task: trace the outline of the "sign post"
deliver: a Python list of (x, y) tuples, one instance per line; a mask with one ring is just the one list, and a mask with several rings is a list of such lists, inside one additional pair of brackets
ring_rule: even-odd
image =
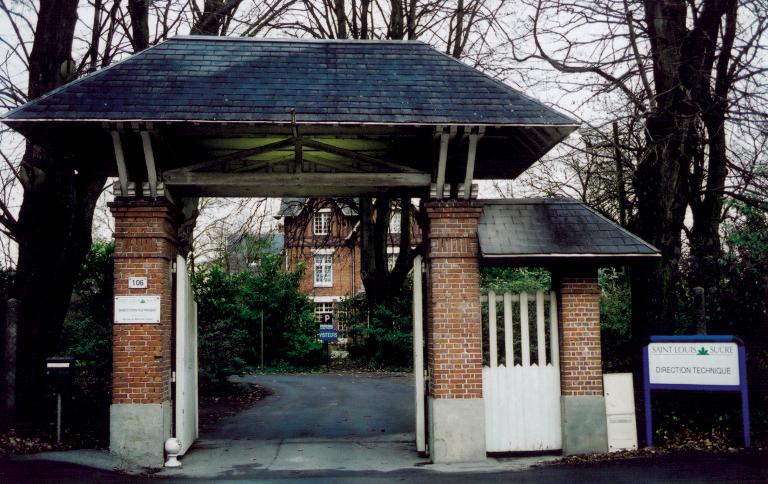
[(744, 446), (750, 447), (750, 421), (748, 399), (745, 349), (742, 341), (738, 337), (697, 335), (695, 336), (650, 336), (650, 342), (643, 350), (644, 393), (645, 411), (645, 429), (647, 446), (653, 446), (653, 436), (651, 394), (652, 390), (722, 391), (741, 392)]
[(323, 344), (323, 348), (325, 355), (327, 368), (330, 369), (330, 354), (329, 343), (336, 343), (338, 340), (338, 332), (333, 324), (333, 313), (320, 313), (319, 338)]

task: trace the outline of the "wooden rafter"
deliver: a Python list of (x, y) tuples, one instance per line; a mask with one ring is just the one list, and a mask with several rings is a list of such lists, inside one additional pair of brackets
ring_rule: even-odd
[(302, 143), (306, 146), (322, 151), (378, 166), (380, 167), (405, 173), (419, 173), (418, 170), (405, 166), (381, 160), (362, 153), (338, 147), (312, 139), (303, 138)]
[(279, 141), (260, 146), (239, 151), (210, 160), (179, 168), (179, 170), (190, 172), (214, 166), (225, 163), (242, 160), (250, 156), (254, 156), (276, 150), (294, 144), (296, 137), (291, 137)]
[(199, 193), (234, 194), (238, 196), (296, 196), (300, 195), (333, 196), (344, 196), (362, 193), (375, 193), (385, 190), (394, 190), (414, 192), (428, 187), (432, 176), (426, 173), (251, 173), (179, 172), (164, 172), (164, 183), (168, 187), (195, 191)]

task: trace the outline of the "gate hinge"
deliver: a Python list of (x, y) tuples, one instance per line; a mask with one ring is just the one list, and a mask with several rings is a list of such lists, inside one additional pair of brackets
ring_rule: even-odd
[(174, 383), (176, 382), (176, 372), (174, 371), (172, 371), (171, 378), (171, 382)]
[(171, 272), (175, 274), (177, 271), (177, 265), (174, 261), (171, 266)]

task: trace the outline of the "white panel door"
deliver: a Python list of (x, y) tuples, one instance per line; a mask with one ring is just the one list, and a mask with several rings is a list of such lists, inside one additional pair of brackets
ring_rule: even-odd
[(175, 436), (181, 440), (182, 444), (181, 456), (185, 453), (198, 437), (198, 388), (197, 333), (197, 305), (194, 299), (185, 259), (177, 255), (176, 280), (176, 352), (175, 371), (176, 375), (175, 424), (176, 431)]
[[(487, 296), (487, 317), (484, 323), (488, 340), (485, 355), (488, 365), (483, 367), (483, 393), (486, 423), (486, 452), (519, 452), (557, 450), (562, 447), (560, 404), (560, 383), (558, 345), (556, 299), (554, 292), (547, 294), (540, 292), (530, 297), (527, 293), (498, 295), (490, 290)], [(535, 342), (531, 345), (531, 334), (536, 336)], [(535, 319), (530, 318), (531, 308), (535, 313)], [(535, 320), (535, 329), (530, 328), (531, 322)], [(499, 351), (499, 345), (503, 343), (503, 351)]]

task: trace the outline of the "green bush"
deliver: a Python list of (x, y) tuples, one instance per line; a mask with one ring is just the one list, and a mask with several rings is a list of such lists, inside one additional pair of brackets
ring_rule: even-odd
[[(411, 368), (413, 363), (412, 282), (410, 276), (390, 303), (379, 305), (369, 311), (364, 299), (351, 299), (340, 303), (341, 320), (351, 327), (350, 334), (351, 343), (348, 348), (351, 359), (370, 365), (397, 368)], [(365, 319), (369, 314), (369, 322)]]
[(72, 408), (69, 412), (68, 426), (76, 432), (95, 438), (100, 443), (105, 443), (108, 433), (109, 406), (111, 401), (112, 353), (113, 253), (114, 242), (100, 241), (93, 244), (82, 266), (74, 287), (72, 298), (67, 316), (63, 324), (58, 354), (75, 357), (76, 374), (70, 401)]
[(598, 281), (601, 289), (600, 306), (601, 341), (603, 364), (603, 371), (612, 373), (632, 371), (633, 355), (634, 350), (631, 339), (631, 292), (628, 277), (624, 271), (613, 268), (606, 268), (598, 271)]
[(251, 371), (261, 363), (261, 322), (263, 313), (264, 335), (264, 359), (266, 366), (284, 362), (297, 366), (317, 365), (322, 359), (322, 346), (317, 341), (317, 329), (310, 301), (297, 290), (302, 274), (301, 270), (291, 272), (281, 271), (281, 259), (274, 255), (264, 255), (257, 273), (248, 270), (238, 273), (228, 273), (218, 263), (197, 271), (192, 280), (198, 307), (198, 321), (199, 365), (201, 378), (213, 383), (223, 382), (229, 375)]
[(481, 287), (486, 290), (493, 290), (498, 293), (508, 292), (517, 293), (524, 292), (533, 293), (539, 290), (549, 291), (551, 284), (551, 275), (549, 270), (542, 268), (530, 268), (526, 267), (516, 268), (494, 267), (483, 267), (480, 272), (481, 276)]

